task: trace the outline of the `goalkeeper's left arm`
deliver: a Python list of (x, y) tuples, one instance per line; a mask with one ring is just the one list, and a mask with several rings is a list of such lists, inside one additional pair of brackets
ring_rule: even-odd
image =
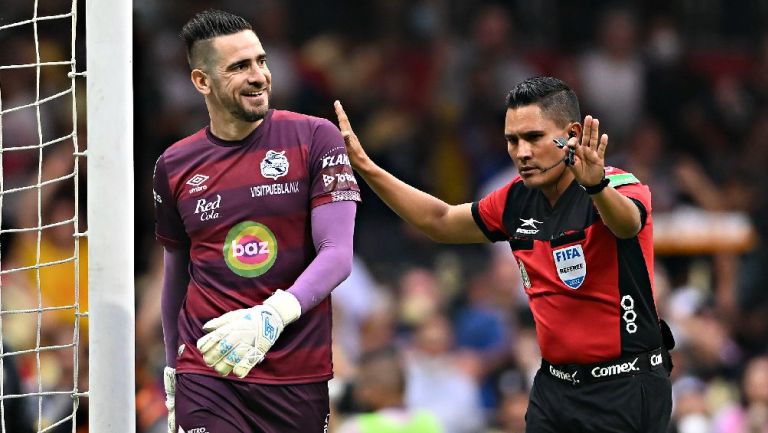
[(312, 236), (317, 255), (287, 291), (278, 290), (260, 305), (227, 313), (206, 323), (202, 329), (208, 333), (198, 340), (197, 345), (206, 364), (224, 376), (232, 372), (240, 378), (245, 377), (253, 367), (262, 361), (285, 327), (299, 318), (303, 312), (309, 311), (329, 295), (331, 291), (349, 276), (352, 267), (354, 221), (357, 203), (349, 201), (329, 203), (313, 208), (311, 216)]
[(171, 250), (164, 248), (164, 275), (161, 299), (161, 320), (165, 346), (166, 366), (164, 370), (164, 384), (166, 395), (166, 406), (168, 410), (168, 433), (176, 433), (175, 418), (175, 370), (177, 357), (178, 335), (177, 321), (182, 304), (186, 295), (189, 278), (188, 268), (189, 258), (189, 251), (185, 249), (177, 249)]

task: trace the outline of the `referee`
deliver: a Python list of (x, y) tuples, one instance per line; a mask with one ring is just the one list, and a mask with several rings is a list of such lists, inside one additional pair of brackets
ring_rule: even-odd
[(518, 265), (536, 324), (537, 337), (543, 360), (532, 387), (526, 419), (527, 433), (602, 432), (666, 433), (671, 411), (670, 361), (668, 351), (674, 344), (667, 326), (658, 318), (653, 293), (653, 226), (650, 190), (633, 175), (603, 163), (609, 136), (599, 133), (599, 120), (587, 115), (582, 124), (578, 100), (574, 92), (561, 80), (551, 77), (535, 77), (519, 83), (508, 94), (504, 128), (507, 150), (520, 175), (477, 202), (452, 206), (403, 182), (376, 165), (363, 150), (340, 103), (336, 102), (336, 111), (352, 165), (383, 201), (405, 220), (438, 242), (453, 243), (508, 242)]

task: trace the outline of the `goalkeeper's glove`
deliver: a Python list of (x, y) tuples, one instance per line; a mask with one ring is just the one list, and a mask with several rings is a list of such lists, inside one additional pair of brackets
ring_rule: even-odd
[(197, 346), (202, 354), (205, 363), (216, 370), (220, 375), (225, 376), (232, 372), (238, 377), (244, 378), (253, 367), (262, 361), (283, 330), (285, 326), (298, 319), (301, 313), (301, 307), (295, 296), (283, 290), (278, 290), (261, 305), (230, 312), (207, 322), (202, 329), (208, 333), (197, 341)]
[(176, 433), (175, 410), (175, 402), (176, 376), (175, 369), (167, 366), (164, 369), (164, 385), (166, 396), (165, 404), (168, 411), (167, 423), (168, 427), (168, 433)]

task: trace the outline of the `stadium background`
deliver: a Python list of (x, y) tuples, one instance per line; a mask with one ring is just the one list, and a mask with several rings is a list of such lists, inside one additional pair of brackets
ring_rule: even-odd
[[(333, 119), (332, 100), (341, 99), (362, 141), (377, 162), (408, 182), (453, 203), (475, 200), (514, 176), (502, 137), (505, 94), (517, 82), (531, 75), (556, 75), (570, 84), (581, 98), (583, 113), (596, 115), (610, 137), (607, 162), (632, 172), (652, 188), (655, 216), (672, 224), (657, 241), (656, 286), (660, 313), (671, 323), (679, 344), (674, 354), (674, 432), (745, 432), (748, 421), (768, 432), (768, 194), (761, 190), (768, 180), (768, 35), (763, 30), (768, 14), (768, 1), (592, 1), (520, 0), (503, 3), (462, 0), (200, 1), (135, 0), (135, 120), (137, 295), (137, 403), (139, 432), (165, 432), (162, 381), (163, 354), (159, 312), (162, 258), (159, 246), (153, 239), (151, 177), (154, 160), (171, 143), (203, 126), (207, 120), (203, 101), (190, 84), (179, 29), (194, 12), (211, 7), (231, 10), (251, 20), (266, 49), (273, 78), (273, 106)], [(360, 408), (350, 389), (361, 353), (394, 344), (407, 360), (408, 406), (432, 408), (453, 432), (522, 432), (529, 380), (539, 363), (534, 334), (514, 261), (506, 246), (447, 246), (434, 243), (404, 225), (362, 184), (364, 202), (358, 209), (353, 277), (334, 292), (336, 380), (331, 384), (337, 422)], [(35, 48), (23, 36), (1, 36), (0, 64), (12, 64)], [(37, 140), (21, 112), (16, 121), (4, 118), (4, 134), (19, 143)], [(67, 32), (52, 29), (41, 36), (47, 55), (69, 52)], [(5, 181), (10, 184), (29, 175), (35, 159), (3, 161)], [(4, 279), (3, 302), (33, 295), (27, 281)], [(26, 240), (6, 237), (3, 241), (3, 260), (22, 256)], [(31, 5), (15, 0), (3, 3), (6, 17), (27, 19)], [(67, 381), (68, 356), (62, 356), (45, 380)], [(719, 218), (724, 210), (746, 217), (753, 234), (742, 238), (744, 221), (732, 224)], [(66, 104), (49, 107), (47, 133), (55, 133)], [(23, 227), (23, 207), (5, 204), (3, 218)], [(3, 86), (3, 100), (24, 99), (27, 87)], [(67, 10), (67, 0), (40, 0), (41, 8)], [(57, 212), (66, 195), (56, 194), (45, 211)], [(5, 82), (26, 82), (27, 78), (4, 71), (0, 77)], [(9, 341), (30, 339), (20, 324)], [(51, 151), (52, 170), (67, 157)], [(32, 370), (22, 368), (22, 378), (29, 382)], [(66, 338), (54, 332), (44, 338)], [(55, 403), (46, 408), (54, 418)]]

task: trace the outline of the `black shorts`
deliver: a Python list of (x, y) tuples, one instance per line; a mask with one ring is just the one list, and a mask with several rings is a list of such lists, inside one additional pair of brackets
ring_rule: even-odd
[(531, 392), (526, 418), (526, 433), (666, 433), (670, 419), (672, 405), (671, 386), (666, 367), (631, 375), (590, 383), (573, 384), (555, 377), (541, 369), (537, 372)]
[(196, 374), (178, 374), (177, 378), (175, 416), (177, 426), (187, 433), (320, 433), (327, 432), (329, 418), (329, 402), (327, 382), (291, 385), (269, 385), (255, 384)]

